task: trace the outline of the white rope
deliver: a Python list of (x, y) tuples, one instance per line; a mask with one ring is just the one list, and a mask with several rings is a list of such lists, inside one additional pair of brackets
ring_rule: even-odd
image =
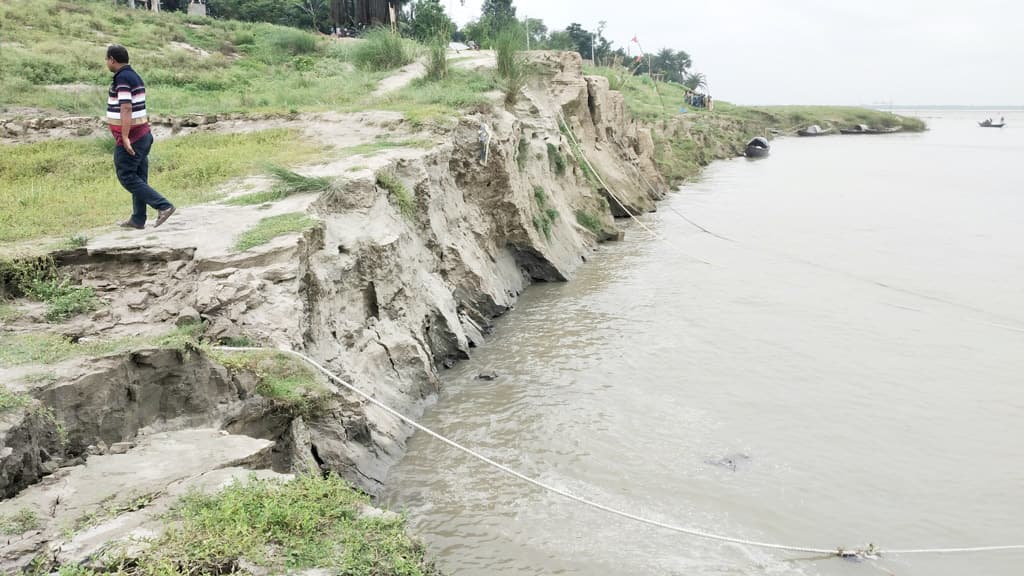
[[(420, 424), (345, 381), (305, 354), (285, 348), (235, 347), (225, 347), (217, 346), (212, 349), (230, 352), (258, 352), (277, 351), (297, 357), (308, 363), (333, 381), (393, 416), (435, 439), (522, 481), (577, 503), (644, 524), (687, 535), (705, 539), (767, 549), (845, 557), (873, 558), (883, 552), (873, 545), (865, 549), (851, 550), (840, 548), (831, 549), (775, 544), (726, 536), (671, 524), (643, 517), (584, 498), (525, 475), (499, 463)], [(924, 549), (893, 550), (884, 552), (890, 554), (958, 553), (997, 551), (1017, 549), (1024, 549), (1024, 545), (968, 548)]]
[[(565, 119), (563, 114), (559, 112), (558, 117), (573, 148), (574, 152), (579, 154), (580, 159), (596, 177), (607, 193), (620, 208), (635, 222), (645, 230), (658, 239), (667, 241), (669, 240), (646, 225), (630, 210), (625, 205), (618, 197), (610, 186), (604, 180), (587, 157), (582, 147), (575, 137), (571, 128)], [(707, 261), (685, 253), (685, 256), (711, 266), (711, 263)]]

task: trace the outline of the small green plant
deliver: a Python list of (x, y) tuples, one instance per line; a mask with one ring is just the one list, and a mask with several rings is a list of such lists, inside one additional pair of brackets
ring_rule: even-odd
[(549, 163), (553, 166), (555, 173), (559, 176), (564, 176), (566, 169), (566, 164), (564, 156), (562, 155), (557, 146), (549, 142), (547, 144), (547, 152)]
[(428, 47), (426, 70), (426, 78), (431, 81), (443, 80), (449, 76), (449, 68), (447, 56), (447, 44), (442, 37), (430, 43)]
[(560, 129), (568, 141), (575, 160), (586, 178), (594, 188), (600, 188), (601, 186), (599, 179), (587, 161), (584, 153), (580, 146), (577, 138), (564, 122), (559, 122)]
[(59, 322), (81, 313), (95, 310), (99, 303), (94, 291), (91, 287), (78, 286), (71, 284), (70, 278), (64, 277), (47, 279), (37, 279), (25, 288), (26, 295), (33, 299), (47, 303), (46, 319), (51, 322)]
[(544, 189), (539, 186), (534, 186), (534, 196), (535, 202), (540, 214), (533, 217), (532, 221), (536, 230), (544, 235), (547, 240), (551, 238), (552, 227), (559, 215), (556, 209), (548, 205), (548, 198)]
[(233, 248), (239, 252), (263, 245), (278, 237), (291, 233), (302, 232), (316, 225), (317, 221), (299, 212), (295, 212), (264, 218), (252, 228), (240, 235)]
[(72, 248), (77, 248), (86, 246), (88, 242), (88, 237), (82, 234), (76, 234), (69, 237), (64, 244), (66, 246)]
[(601, 221), (597, 216), (581, 209), (575, 210), (575, 215), (577, 223), (596, 235), (600, 235), (603, 229)]
[(372, 71), (383, 71), (392, 70), (406, 65), (412, 62), (415, 57), (414, 49), (410, 42), (398, 35), (383, 27), (377, 27), (368, 32), (364, 37), (362, 43), (354, 50), (353, 57), (356, 66), (362, 69)]
[(23, 508), (15, 514), (11, 516), (0, 515), (0, 534), (7, 535), (19, 535), (32, 530), (38, 529), (41, 525), (39, 518), (35, 512), (27, 508)]
[(415, 217), (415, 200), (412, 193), (408, 189), (393, 173), (382, 170), (376, 174), (376, 182), (378, 186), (388, 191), (392, 198), (398, 206), (401, 213), (404, 217), (411, 219)]

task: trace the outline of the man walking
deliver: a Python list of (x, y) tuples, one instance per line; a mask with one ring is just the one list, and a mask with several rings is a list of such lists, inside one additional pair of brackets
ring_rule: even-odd
[(114, 159), (116, 174), (121, 185), (133, 195), (133, 213), (129, 219), (118, 224), (124, 228), (143, 229), (147, 218), (147, 205), (152, 207), (159, 212), (154, 227), (162, 225), (175, 211), (174, 206), (148, 184), (148, 158), (153, 142), (146, 109), (146, 96), (144, 82), (129, 64), (129, 56), (126, 48), (119, 45), (112, 45), (107, 48), (106, 66), (114, 75), (108, 94), (107, 119), (110, 129), (116, 140)]

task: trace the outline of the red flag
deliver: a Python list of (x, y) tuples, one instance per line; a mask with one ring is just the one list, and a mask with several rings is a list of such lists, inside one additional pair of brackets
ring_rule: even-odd
[(632, 43), (637, 43), (639, 44), (637, 36), (634, 36), (631, 40)]

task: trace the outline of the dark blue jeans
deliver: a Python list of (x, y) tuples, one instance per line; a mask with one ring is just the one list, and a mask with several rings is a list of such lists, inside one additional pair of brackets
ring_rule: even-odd
[(163, 210), (173, 207), (170, 202), (148, 184), (148, 157), (154, 140), (152, 134), (147, 134), (133, 144), (134, 156), (128, 154), (122, 146), (116, 146), (114, 153), (114, 160), (117, 178), (123, 187), (133, 195), (133, 213), (131, 219), (134, 224), (141, 226), (145, 224), (147, 217), (147, 205), (157, 210)]

